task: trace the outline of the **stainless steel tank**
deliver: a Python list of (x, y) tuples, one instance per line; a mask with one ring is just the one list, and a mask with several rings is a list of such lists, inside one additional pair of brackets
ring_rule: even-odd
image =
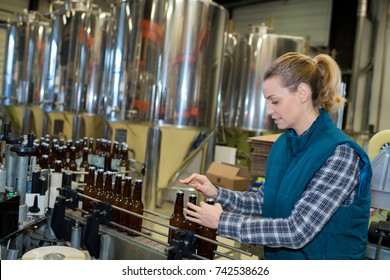
[[(148, 38), (149, 50), (144, 52), (145, 56), (140, 60), (145, 62), (139, 75), (143, 75), (139, 87), (144, 90), (138, 92), (134, 108), (138, 113), (141, 121), (158, 120), (160, 125), (173, 125), (177, 127), (187, 126), (209, 128), (215, 128), (216, 122), (217, 99), (220, 88), (220, 80), (222, 68), (224, 37), (227, 25), (227, 11), (221, 6), (211, 1), (187, 0), (171, 0), (162, 2), (166, 12), (163, 17), (149, 18), (155, 20), (151, 26), (156, 36)], [(155, 54), (149, 54), (154, 50)]]
[(247, 81), (249, 52), (248, 35), (239, 33), (227, 33), (225, 40), (226, 44), (225, 51), (222, 81), (221, 96), (221, 125), (224, 127), (238, 127), (238, 117), (245, 101), (245, 97)]
[(48, 53), (46, 48), (50, 32), (50, 28), (48, 20), (37, 12), (31, 11), (18, 15), (18, 21), (9, 23), (7, 31), (6, 54), (4, 69), (3, 95), (5, 100), (4, 104), (8, 105), (15, 104), (24, 104), (39, 103), (41, 92), (42, 77), (44, 76), (46, 68), (44, 63)]
[(48, 41), (51, 31), (48, 19), (44, 16), (34, 11), (25, 11), (18, 15), (18, 20), (8, 23), (7, 30), (6, 54), (4, 68), (3, 90), (2, 103), (6, 106), (10, 120), (13, 125), (13, 130), (17, 133), (27, 134), (32, 130), (31, 123), (30, 112), (26, 106), (31, 105), (41, 106), (42, 100), (45, 76), (47, 72), (46, 62), (48, 58)]
[(67, 1), (65, 6), (57, 6), (57, 9), (51, 13), (52, 17), (51, 24), (53, 30), (53, 34), (51, 38), (51, 55), (49, 71), (47, 78), (46, 98), (48, 103), (52, 103), (52, 108), (48, 107), (47, 111), (53, 110), (80, 113), (87, 113), (94, 114), (98, 113), (98, 102), (101, 92), (102, 76), (105, 56), (104, 55), (107, 33), (107, 28), (109, 21), (109, 14), (103, 12), (87, 0), (81, 1)]
[(240, 104), (242, 107), (236, 109), (239, 113), (236, 125), (241, 128), (252, 131), (264, 131), (262, 130), (274, 131), (276, 128), (270, 118), (266, 113), (266, 101), (262, 94), (263, 76), (266, 69), (276, 58), (290, 51), (304, 52), (304, 37), (268, 33), (262, 26), (253, 26), (248, 42), (250, 50), (247, 67), (247, 83), (244, 102)]
[(228, 13), (223, 7), (211, 1), (189, 0), (169, 0), (165, 1), (147, 0), (145, 8), (145, 13), (143, 21), (143, 35), (137, 91), (129, 119), (148, 125), (145, 158), (147, 169), (145, 176), (145, 202), (149, 205), (153, 205), (158, 192), (158, 187), (166, 190), (174, 184), (178, 174), (183, 171), (186, 165), (199, 154), (203, 154), (201, 169), (197, 172), (203, 172), (207, 161), (211, 161), (214, 147), (213, 142), (213, 137), (217, 122), (218, 95), (220, 90), (224, 44), (224, 37), (227, 27)]
[(112, 15), (113, 19), (111, 30), (112, 34), (109, 61), (105, 71), (109, 71), (108, 78), (108, 86), (104, 96), (104, 100), (105, 116), (108, 121), (123, 121), (131, 109), (134, 99), (138, 77), (138, 68), (141, 40), (141, 20), (143, 16), (144, 1), (140, 0), (116, 0), (113, 4)]
[[(119, 0), (113, 1), (111, 11), (104, 11), (90, 0), (76, 1), (71, 0), (56, 6), (56, 10), (51, 13), (52, 17), (51, 24), (53, 31), (51, 39), (51, 55), (46, 87), (46, 112), (52, 112), (49, 116), (51, 123), (62, 122), (67, 137), (78, 138), (87, 135), (91, 137), (103, 137), (104, 116), (108, 120), (123, 120), (126, 111), (125, 106), (135, 88), (139, 53), (140, 35), (140, 21), (143, 9), (143, 0)], [(62, 117), (55, 112), (63, 112)], [(98, 135), (94, 132), (101, 131)], [(94, 126), (98, 129), (90, 129)]]

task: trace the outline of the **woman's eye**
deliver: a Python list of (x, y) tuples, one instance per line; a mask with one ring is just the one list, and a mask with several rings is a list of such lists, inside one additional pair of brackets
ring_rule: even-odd
[(278, 101), (271, 101), (271, 104), (276, 105), (278, 104)]

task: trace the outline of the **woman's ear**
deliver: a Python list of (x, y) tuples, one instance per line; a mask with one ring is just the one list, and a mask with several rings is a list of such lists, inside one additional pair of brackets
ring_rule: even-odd
[(298, 86), (297, 90), (298, 94), (298, 97), (301, 102), (304, 103), (309, 101), (311, 97), (311, 91), (310, 87), (306, 84), (304, 83), (300, 83)]

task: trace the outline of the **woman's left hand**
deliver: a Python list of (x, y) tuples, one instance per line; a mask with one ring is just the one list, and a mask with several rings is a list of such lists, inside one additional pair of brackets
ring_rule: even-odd
[(223, 210), (220, 204), (218, 203), (211, 205), (201, 201), (199, 207), (188, 201), (187, 205), (189, 209), (185, 208), (182, 210), (187, 214), (186, 218), (191, 221), (210, 228), (217, 229), (220, 216)]

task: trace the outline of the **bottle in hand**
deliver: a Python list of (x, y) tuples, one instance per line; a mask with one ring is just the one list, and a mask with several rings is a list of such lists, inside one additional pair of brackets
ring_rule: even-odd
[[(183, 213), (184, 196), (184, 192), (180, 190), (176, 191), (176, 196), (174, 208), (174, 212), (170, 217), (169, 221), (169, 225), (179, 228), (182, 228), (185, 220), (185, 217)], [(169, 229), (168, 236), (168, 243), (170, 244), (174, 237), (174, 231), (171, 229)]]
[[(217, 248), (216, 244), (210, 243), (210, 242), (199, 238), (198, 241), (197, 253), (198, 255), (208, 259), (213, 259), (215, 254), (214, 252)], [(216, 240), (217, 233), (216, 235), (217, 230), (216, 229), (212, 229), (208, 227), (202, 226), (200, 226), (199, 233), (200, 236), (213, 240)], [(213, 205), (214, 203), (214, 199), (210, 198), (206, 198), (206, 203)]]

